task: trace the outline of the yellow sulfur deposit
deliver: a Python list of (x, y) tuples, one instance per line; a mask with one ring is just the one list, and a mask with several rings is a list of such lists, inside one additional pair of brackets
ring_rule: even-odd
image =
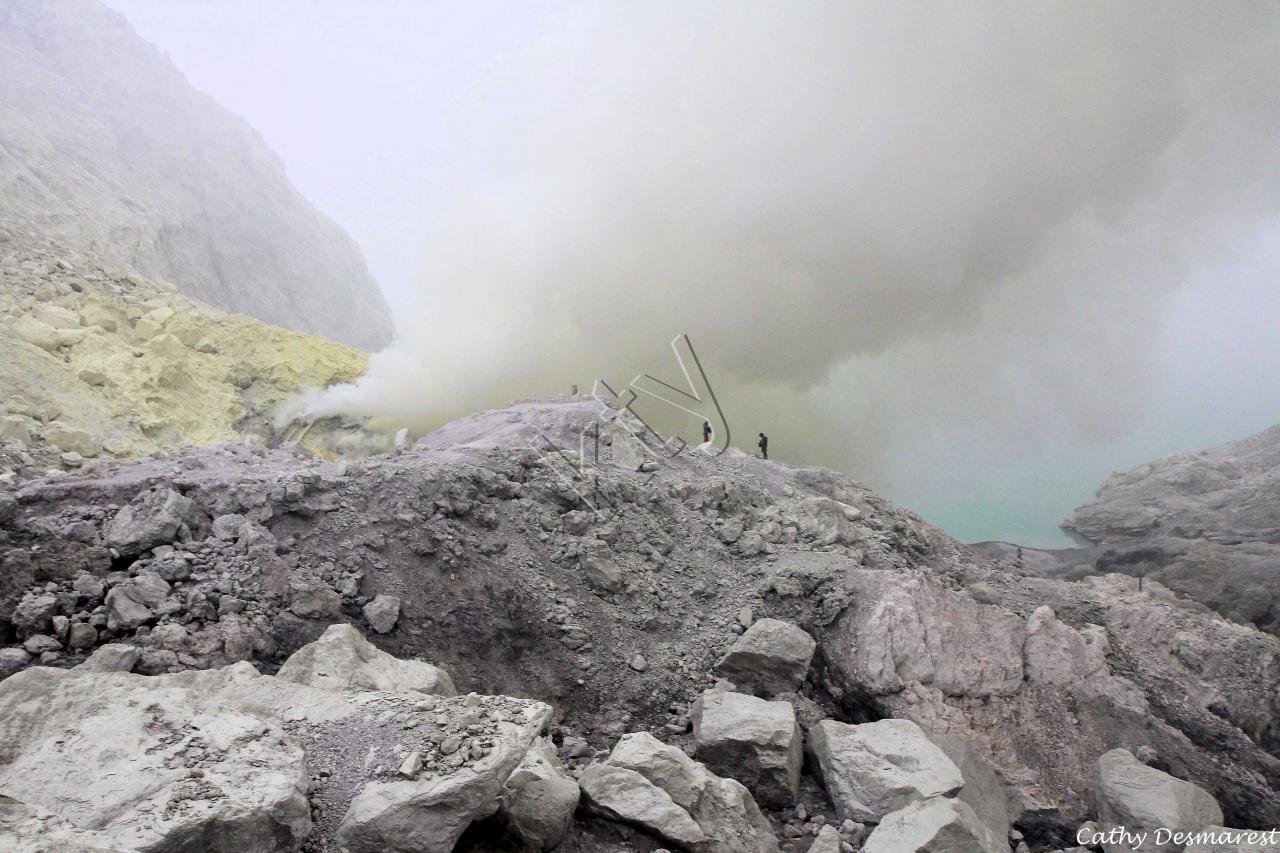
[(12, 291), (0, 299), (0, 398), (5, 404), (4, 419), (11, 433), (87, 456), (99, 448), (109, 455), (134, 456), (254, 436), (267, 437), (272, 410), (285, 398), (302, 389), (353, 381), (366, 370), (367, 354), (313, 335), (283, 330), (242, 315), (226, 313), (176, 293), (164, 285), (134, 276), (88, 280), (54, 267), (33, 292)]

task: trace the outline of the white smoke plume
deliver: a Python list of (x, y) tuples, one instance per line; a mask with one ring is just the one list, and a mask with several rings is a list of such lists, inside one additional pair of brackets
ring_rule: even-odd
[(548, 37), (500, 63), (487, 88), (497, 103), (507, 85), (543, 93), (508, 119), (506, 134), (476, 140), (486, 173), (436, 221), (423, 246), (422, 310), (401, 319), (399, 343), (375, 357), (365, 379), (306, 400), (308, 414), (394, 415), (422, 430), (465, 411), (604, 378), (621, 385), (639, 371), (675, 375), (667, 341), (688, 332), (714, 381), (741, 447), (762, 428), (788, 458), (831, 464), (872, 482), (893, 480), (895, 463), (944, 434), (967, 430), (1014, 453), (1053, 433), (1091, 442), (1116, 434), (1142, 406), (1166, 309), (1193, 270), (1232, 254), (1276, 212), (1280, 171), (1280, 6), (1268, 3), (1041, 2), (939, 3), (593, 4), (566, 14)]

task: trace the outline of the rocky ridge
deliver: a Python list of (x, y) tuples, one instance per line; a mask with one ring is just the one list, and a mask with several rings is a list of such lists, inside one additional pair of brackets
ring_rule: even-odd
[(1063, 527), (1095, 545), (1094, 564), (1097, 570), (1152, 578), (1209, 606), (1233, 620), (1254, 625), (1273, 634), (1280, 634), (1280, 425), (1253, 436), (1212, 449), (1176, 454), (1111, 476), (1099, 490), (1096, 501), (1077, 509)]
[[(460, 420), (393, 454), (329, 463), (294, 449), (228, 445), (23, 482), (0, 498), (4, 558), (0, 603), (11, 642), (0, 661), (21, 678), (37, 663), (60, 669), (106, 653), (154, 679), (195, 678), (200, 670), (242, 672), (246, 661), (269, 673), (336, 622), (356, 625), (382, 651), (444, 670), (457, 690), (545, 701), (554, 756), (543, 751), (516, 780), (554, 792), (557, 761), (582, 792), (571, 823), (550, 822), (538, 831), (568, 851), (748, 849), (819, 850), (1070, 849), (1083, 823), (1107, 821), (1099, 759), (1123, 748), (1149, 770), (1193, 786), (1217, 805), (1223, 824), (1250, 830), (1280, 824), (1280, 640), (1179, 597), (1161, 584), (1111, 574), (1068, 583), (981, 558), (934, 528), (833, 472), (760, 460), (743, 454), (655, 456), (625, 418), (587, 398), (529, 400)], [(912, 766), (933, 768), (899, 796), (905, 766), (866, 746), (859, 727), (892, 725)], [(513, 821), (496, 814), (459, 835), (458, 849), (508, 850)], [(583, 429), (602, 421), (602, 458), (576, 480), (561, 464)], [(360, 671), (368, 650), (345, 655), (361, 689), (387, 689)], [(566, 450), (559, 461), (538, 450), (545, 436)], [(929, 836), (905, 841), (907, 827), (934, 826)], [(440, 763), (437, 753), (418, 749), (419, 761)]]

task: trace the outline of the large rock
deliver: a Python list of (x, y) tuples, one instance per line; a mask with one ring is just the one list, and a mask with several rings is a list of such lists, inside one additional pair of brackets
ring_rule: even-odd
[(379, 634), (389, 633), (394, 627), (399, 618), (401, 603), (398, 597), (382, 594), (376, 596), (363, 607), (363, 613), (371, 628)]
[[(1192, 831), (1223, 823), (1222, 811), (1213, 797), (1200, 787), (1143, 764), (1126, 749), (1114, 749), (1100, 756), (1097, 763), (1096, 791), (1099, 827), (1104, 832), (1114, 827), (1123, 827), (1130, 832), (1149, 831), (1154, 836), (1140, 849), (1160, 853), (1178, 853), (1184, 846), (1171, 840), (1162, 843), (1154, 837), (1155, 831), (1163, 828), (1174, 832)], [(1128, 846), (1119, 845), (1113, 853), (1130, 853)]]
[(105, 540), (108, 545), (115, 548), (123, 555), (137, 555), (158, 545), (174, 542), (181, 528), (193, 511), (194, 505), (190, 499), (171, 489), (162, 488), (143, 493), (119, 511), (106, 530)]
[(106, 596), (108, 627), (112, 630), (130, 631), (154, 618), (157, 611), (168, 597), (171, 587), (166, 581), (155, 572), (140, 572), (138, 575), (114, 586)]
[(664, 840), (692, 849), (705, 844), (707, 836), (685, 809), (675, 802), (669, 794), (636, 771), (623, 767), (593, 762), (583, 772), (579, 779), (583, 796), (594, 809), (613, 820), (636, 825)]
[(877, 696), (897, 693), (913, 683), (934, 687), (947, 696), (966, 697), (1008, 696), (1017, 692), (1023, 684), (1025, 624), (1018, 616), (978, 602), (965, 593), (947, 589), (923, 577), (905, 577), (886, 573), (854, 570), (860, 594), (854, 606), (845, 611), (824, 644), (830, 672), (838, 687), (850, 688)]
[(838, 832), (832, 825), (824, 825), (816, 837), (813, 843), (808, 849), (807, 853), (841, 853), (841, 840)]
[(518, 713), (503, 712), (491, 737), (491, 750), (476, 761), (453, 772), (409, 781), (371, 781), (353, 798), (335, 836), (338, 843), (350, 853), (450, 853), (467, 827), (474, 821), (492, 816), (498, 809), (502, 787), (550, 719), (551, 707), (538, 703), (527, 703)]
[(607, 761), (609, 765), (633, 770), (661, 790), (690, 815), (708, 839), (698, 850), (707, 853), (777, 853), (778, 847), (769, 822), (760, 811), (749, 791), (738, 781), (714, 775), (702, 764), (691, 759), (680, 749), (663, 743), (648, 733), (625, 734), (616, 744)]
[(377, 690), (399, 692), (409, 691), (445, 696), (455, 696), (456, 689), (448, 673), (443, 669), (422, 661), (401, 660), (378, 649), (349, 624), (341, 623), (329, 626), (319, 639), (299, 649), (280, 668), (277, 678), (326, 690), (345, 691)]
[(868, 838), (863, 848), (863, 853), (1009, 853), (1009, 843), (984, 823), (967, 803), (949, 798), (937, 797), (910, 803), (904, 808), (886, 815)]
[(140, 651), (136, 647), (124, 644), (111, 643), (99, 647), (81, 664), (76, 669), (83, 672), (131, 672), (139, 661)]
[(1086, 631), (1079, 631), (1057, 619), (1052, 608), (1044, 604), (1033, 612), (1027, 621), (1024, 651), (1026, 677), (1029, 681), (1061, 686), (1080, 681), (1104, 670), (1107, 644), (1105, 630), (1095, 625), (1087, 626)]
[(301, 745), (275, 721), (173, 681), (122, 674), (85, 673), (36, 667), (17, 674), (0, 683), (0, 747), (6, 758), (0, 769), (0, 792), (20, 804), (7, 830), (32, 849), (57, 849), (66, 841), (109, 850), (184, 851), (205, 850), (214, 853), (266, 853), (298, 847), (312, 829), (306, 793), (309, 780)]
[(758, 619), (740, 636), (716, 665), (716, 670), (732, 681), (739, 687), (764, 696), (798, 689), (804, 680), (816, 647), (816, 642), (811, 636), (796, 626), (774, 619)]
[(873, 823), (914, 801), (956, 793), (965, 784), (961, 772), (939, 747), (934, 744), (916, 724), (908, 720), (890, 719), (858, 725), (850, 725), (825, 719), (810, 730), (808, 744), (839, 818)]
[(342, 600), (340, 594), (320, 580), (312, 580), (294, 579), (290, 585), (290, 610), (295, 614), (305, 618), (322, 620), (340, 617)]
[[(309, 832), (315, 849), (371, 853), (375, 851), (450, 851), (470, 823), (494, 814), (502, 786), (550, 719), (551, 708), (541, 703), (501, 697), (444, 698), (411, 693), (325, 691), (259, 673), (247, 662), (223, 668), (150, 677), (119, 673), (31, 668), (0, 683), (0, 792), (10, 800), (0, 800), (0, 840), (17, 850), (76, 850), (75, 843), (97, 850), (161, 853), (297, 851)], [(405, 782), (397, 771), (411, 754), (419, 777)]]
[(56, 350), (61, 344), (58, 334), (55, 328), (29, 315), (23, 315), (12, 323), (11, 330), (16, 337), (28, 343), (48, 351)]
[(24, 639), (35, 634), (48, 633), (52, 628), (52, 619), (58, 610), (58, 598), (50, 593), (42, 592), (40, 593), (30, 593), (23, 598), (14, 609), (11, 616), (12, 625), (19, 639)]
[(549, 851), (558, 846), (567, 834), (580, 798), (580, 785), (566, 774), (551, 744), (544, 740), (528, 750), (520, 764), (503, 785), (500, 811), (510, 832), (527, 847), (534, 850)]
[(783, 809), (794, 804), (798, 795), (800, 770), (803, 758), (803, 737), (791, 704), (780, 701), (772, 702), (739, 693), (708, 690), (695, 702), (692, 718), (696, 755), (712, 772), (738, 780), (750, 790), (758, 803)]
[(62, 450), (77, 453), (85, 457), (96, 457), (102, 449), (101, 443), (91, 436), (87, 431), (61, 423), (56, 422), (47, 429), (45, 437), (50, 443)]
[(961, 772), (965, 784), (956, 797), (970, 806), (984, 824), (992, 829), (998, 837), (1006, 837), (1015, 817), (1013, 808), (1002, 784), (994, 769), (971, 740), (957, 736), (942, 734), (928, 734), (929, 739), (940, 748)]

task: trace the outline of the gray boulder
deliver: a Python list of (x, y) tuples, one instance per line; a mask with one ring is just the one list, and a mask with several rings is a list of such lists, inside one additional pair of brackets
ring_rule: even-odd
[(739, 693), (708, 690), (695, 702), (692, 718), (696, 755), (713, 773), (735, 779), (747, 786), (758, 803), (784, 809), (794, 804), (798, 795), (800, 771), (803, 758), (803, 737), (792, 706), (785, 701), (772, 702)]
[(401, 603), (398, 597), (380, 594), (364, 605), (363, 613), (371, 628), (379, 634), (389, 633), (394, 627), (399, 618)]
[(11, 618), (14, 629), (20, 640), (36, 634), (48, 633), (52, 628), (52, 619), (58, 609), (58, 598), (51, 593), (36, 593), (25, 595), (14, 609)]
[(298, 579), (290, 583), (290, 609), (295, 615), (312, 619), (332, 619), (341, 616), (341, 595), (321, 581), (309, 581)]
[(533, 850), (548, 851), (558, 846), (565, 838), (580, 798), (580, 785), (567, 775), (551, 744), (544, 740), (528, 750), (520, 764), (505, 782), (502, 791), (500, 812), (510, 832), (525, 845)]
[(1004, 787), (994, 769), (972, 741), (955, 735), (929, 734), (929, 739), (942, 750), (961, 772), (965, 784), (956, 797), (973, 808), (978, 817), (1000, 837), (1007, 836), (1015, 816)]
[(351, 625), (340, 623), (329, 626), (320, 638), (296, 651), (281, 667), (276, 676), (282, 680), (332, 691), (373, 691), (414, 692), (444, 696), (456, 696), (456, 689), (446, 670), (422, 661), (401, 660), (376, 648)]
[(138, 575), (114, 586), (106, 596), (108, 627), (112, 630), (132, 630), (154, 618), (157, 610), (168, 597), (171, 587), (158, 573), (141, 571)]
[(334, 837), (339, 845), (351, 853), (384, 853), (389, 850), (417, 853), (450, 853), (465, 830), (473, 821), (489, 817), (498, 810), (502, 787), (550, 719), (551, 708), (541, 703), (528, 703), (519, 714), (499, 722), (492, 749), (480, 759), (453, 772), (406, 781), (371, 781), (363, 787), (351, 802)]
[(680, 749), (663, 743), (646, 732), (624, 735), (615, 746), (607, 761), (609, 765), (633, 770), (670, 796), (672, 800), (689, 814), (707, 837), (707, 841), (698, 850), (707, 853), (777, 853), (778, 847), (771, 826), (758, 807), (747, 788), (735, 780), (714, 775), (702, 764), (691, 759)]
[(156, 546), (174, 542), (181, 528), (194, 510), (194, 502), (172, 489), (164, 488), (142, 493), (119, 511), (106, 529), (105, 542), (123, 555), (138, 555)]
[[(25, 670), (0, 683), (0, 746), (7, 758), (0, 770), (0, 788), (15, 804), (4, 827), (19, 849), (66, 849), (69, 842), (100, 850), (179, 851), (200, 849), (212, 853), (264, 853), (297, 848), (312, 829), (306, 792), (309, 781), (300, 744), (278, 724), (217, 699), (216, 691), (188, 690), (169, 680), (39, 667)], [(64, 750), (59, 744), (73, 736), (77, 748)], [(201, 743), (198, 762), (190, 746)]]
[(933, 743), (915, 723), (901, 719), (889, 719), (858, 725), (851, 725), (824, 719), (810, 730), (808, 745), (839, 818), (873, 823), (914, 801), (955, 794), (965, 783), (961, 772), (940, 748)]
[(225, 541), (233, 541), (238, 538), (240, 527), (246, 522), (246, 518), (239, 514), (227, 514), (215, 518), (211, 526), (211, 532), (215, 538)]
[(816, 647), (816, 642), (811, 636), (796, 626), (774, 619), (764, 618), (756, 621), (740, 636), (716, 665), (716, 670), (737, 685), (759, 695), (766, 696), (798, 689), (804, 681)]
[[(154, 677), (92, 670), (29, 669), (0, 683), (0, 752), (7, 758), (0, 768), (0, 848), (23, 850), (150, 851), (154, 853), (271, 853), (300, 850), (305, 840), (319, 850), (378, 851), (451, 851), (469, 823), (495, 813), (502, 786), (550, 719), (551, 708), (541, 703), (502, 697), (440, 698), (414, 693), (352, 693), (321, 690), (261, 674), (244, 661), (218, 670), (196, 670)], [(388, 782), (407, 755), (417, 755), (424, 773), (414, 781)]]
[(83, 663), (76, 667), (77, 671), (90, 672), (131, 672), (139, 660), (140, 652), (136, 647), (124, 644), (111, 643), (101, 646), (92, 653)]
[(705, 844), (707, 836), (684, 808), (677, 804), (668, 793), (634, 770), (593, 761), (583, 772), (579, 779), (583, 795), (592, 808), (610, 819), (638, 826), (664, 840), (689, 848)]
[(841, 853), (841, 840), (838, 832), (832, 825), (824, 825), (808, 849), (807, 853)]
[[(1146, 765), (1125, 749), (1114, 749), (1100, 756), (1096, 766), (1096, 792), (1099, 828), (1103, 831), (1122, 826), (1131, 832), (1165, 829), (1175, 832), (1193, 831), (1223, 824), (1223, 814), (1216, 800), (1207, 792), (1197, 786)], [(1183, 844), (1170, 839), (1163, 843), (1153, 836), (1142, 852), (1175, 853), (1183, 849)], [(1116, 847), (1117, 853), (1129, 853), (1128, 847)]]
[(937, 796), (930, 799), (912, 802), (904, 808), (886, 815), (868, 838), (863, 848), (863, 853), (1009, 853), (1009, 843), (984, 823), (966, 802)]

